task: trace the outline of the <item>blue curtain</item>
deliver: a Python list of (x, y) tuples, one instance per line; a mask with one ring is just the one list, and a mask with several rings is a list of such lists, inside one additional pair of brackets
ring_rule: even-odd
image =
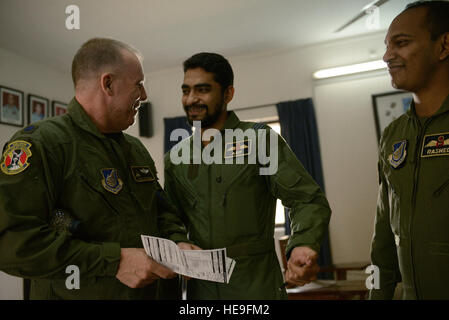
[(180, 128), (185, 129), (192, 135), (192, 131), (191, 127), (188, 122), (186, 116), (180, 116), (182, 117), (164, 118), (165, 133), (164, 138), (164, 154), (170, 150), (173, 146), (177, 144), (181, 139), (179, 139), (179, 141), (170, 141), (170, 135), (173, 130)]
[[(314, 108), (312, 98), (278, 103), (277, 108), (282, 135), (304, 167), (314, 179), (325, 193), (318, 134), (316, 121)], [(322, 243), (318, 263), (321, 266), (330, 266), (332, 263), (328, 231)], [(290, 226), (290, 221), (288, 216), (288, 212), (286, 212), (285, 222), (286, 234), (290, 235), (291, 231)], [(319, 278), (324, 279), (333, 279), (333, 274), (319, 274)]]

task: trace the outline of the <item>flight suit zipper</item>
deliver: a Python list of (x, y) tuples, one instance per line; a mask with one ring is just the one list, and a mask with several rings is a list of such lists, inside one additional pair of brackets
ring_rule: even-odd
[(421, 144), (427, 127), (430, 122), (431, 121), (427, 120), (425, 122), (423, 127), (418, 119), (417, 121), (419, 130), (417, 142), (415, 148), (415, 160), (414, 177), (411, 203), (412, 207), (410, 221), (409, 233), (410, 241), (410, 253), (412, 273), (413, 285), (415, 289), (416, 298), (420, 300), (419, 293), (419, 282), (417, 278), (419, 276), (416, 274), (415, 265), (413, 251), (414, 246), (413, 243), (413, 227), (414, 223), (413, 223), (416, 213), (416, 198), (418, 179), (419, 179), (420, 165), (421, 160), (420, 156)]

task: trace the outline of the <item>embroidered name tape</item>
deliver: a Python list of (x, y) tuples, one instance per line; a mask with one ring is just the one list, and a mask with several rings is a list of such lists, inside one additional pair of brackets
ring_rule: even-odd
[(133, 177), (136, 182), (143, 182), (154, 181), (155, 177), (151, 170), (149, 166), (131, 166), (131, 170)]
[(232, 143), (227, 143), (225, 147), (225, 153), (224, 158), (230, 158), (243, 156), (248, 155), (251, 153), (251, 140), (242, 140), (244, 141), (239, 141)]
[(443, 133), (428, 135), (425, 136), (423, 141), (421, 157), (445, 156), (449, 156), (449, 132)]
[(109, 168), (105, 169), (101, 169), (102, 177), (103, 175), (102, 183), (103, 187), (108, 191), (112, 193), (117, 194), (119, 193), (123, 186), (123, 182), (122, 181), (118, 176), (117, 170), (113, 168)]
[(393, 153), (389, 155), (388, 161), (389, 160), (391, 166), (395, 169), (399, 167), (405, 160), (407, 154), (406, 150), (407, 146), (407, 142), (408, 141), (404, 140), (393, 144)]
[(4, 153), (2, 158), (3, 160), (0, 166), (3, 173), (10, 175), (14, 175), (22, 172), (30, 166), (28, 159), (32, 156), (31, 149), (32, 144), (28, 142), (20, 140), (18, 140), (8, 144), (7, 148)]

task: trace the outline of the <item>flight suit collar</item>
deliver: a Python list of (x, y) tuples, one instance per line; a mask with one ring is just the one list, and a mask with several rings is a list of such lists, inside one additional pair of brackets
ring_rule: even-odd
[(226, 129), (233, 129), (237, 127), (239, 125), (240, 121), (236, 114), (232, 111), (228, 111), (227, 118), (223, 127), (221, 131), (223, 131)]
[(68, 106), (68, 113), (76, 124), (78, 126), (84, 130), (89, 132), (99, 138), (105, 138), (105, 136), (101, 133), (87, 114), (79, 102), (74, 97), (70, 102)]
[[(445, 99), (440, 107), (435, 114), (434, 114), (430, 117), (434, 117), (449, 111), (449, 94)], [(418, 117), (416, 113), (415, 105), (413, 99), (412, 99), (409, 110), (407, 112), (408, 117), (418, 120)]]

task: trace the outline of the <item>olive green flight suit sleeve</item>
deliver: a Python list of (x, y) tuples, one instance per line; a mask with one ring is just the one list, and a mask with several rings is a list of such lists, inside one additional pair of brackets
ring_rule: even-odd
[(159, 226), (163, 237), (167, 238), (177, 243), (182, 242), (192, 243), (187, 236), (187, 231), (185, 225), (185, 219), (182, 218), (183, 216), (182, 208), (176, 195), (176, 191), (172, 189), (176, 186), (173, 178), (170, 172), (170, 165), (169, 160), (166, 156), (165, 161), (164, 180), (165, 178), (165, 190), (160, 193), (159, 199), (160, 203), (163, 208), (159, 216)]
[(291, 236), (287, 245), (286, 253), (288, 259), (292, 249), (298, 246), (307, 246), (319, 253), (320, 247), (329, 223), (331, 212), (328, 202), (323, 192), (313, 179), (304, 168), (300, 162), (282, 137), (278, 136), (278, 171), (273, 175), (269, 176), (272, 194), (276, 197), (280, 199), (285, 207), (290, 208), (291, 232)]
[(380, 289), (371, 289), (369, 295), (369, 299), (392, 299), (397, 283), (401, 281), (394, 235), (391, 229), (390, 220), (390, 210), (387, 184), (383, 173), (381, 160), (380, 158), (378, 167), (379, 173), (379, 190), (376, 213), (374, 233), (371, 248), (371, 263), (379, 268), (380, 282)]
[(17, 136), (13, 141), (22, 140), (30, 142), (32, 155), (28, 159), (29, 166), (23, 171), (12, 176), (0, 171), (0, 270), (12, 275), (31, 279), (50, 278), (56, 279), (68, 277), (65, 271), (67, 266), (75, 265), (79, 268), (81, 276), (115, 276), (117, 271), (120, 258), (120, 247), (118, 243), (88, 243), (76, 238), (67, 232), (58, 232), (50, 226), (51, 212), (55, 209), (54, 205), (58, 196), (58, 187), (63, 179), (63, 160), (59, 159), (40, 141), (29, 136), (23, 137)]

